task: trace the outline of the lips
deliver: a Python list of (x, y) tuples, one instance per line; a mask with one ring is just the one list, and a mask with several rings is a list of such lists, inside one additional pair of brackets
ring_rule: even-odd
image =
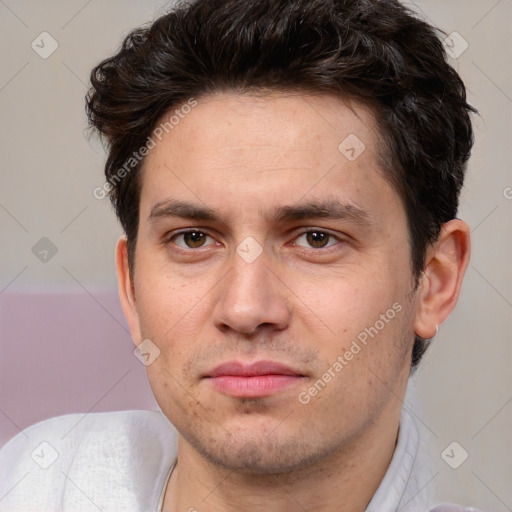
[(290, 367), (283, 364), (271, 361), (258, 361), (248, 365), (233, 361), (221, 364), (212, 370), (206, 377), (210, 385), (217, 391), (229, 396), (239, 398), (253, 398), (269, 396), (282, 391), (302, 381), (304, 375)]
[(230, 362), (224, 363), (218, 366), (208, 375), (209, 377), (232, 376), (250, 377), (268, 375), (288, 375), (303, 376), (298, 372), (283, 364), (271, 361), (260, 361), (247, 365), (237, 362)]

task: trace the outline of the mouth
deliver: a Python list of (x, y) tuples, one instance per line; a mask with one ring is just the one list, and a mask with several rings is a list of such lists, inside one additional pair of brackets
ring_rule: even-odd
[(249, 365), (234, 361), (220, 364), (205, 376), (211, 386), (217, 391), (229, 396), (237, 398), (259, 398), (273, 395), (301, 382), (306, 377), (298, 371), (283, 364), (271, 361), (258, 361)]

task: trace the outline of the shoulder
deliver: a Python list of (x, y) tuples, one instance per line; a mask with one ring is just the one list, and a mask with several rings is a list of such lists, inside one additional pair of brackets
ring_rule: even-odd
[(33, 455), (37, 459), (38, 448), (41, 443), (52, 444), (54, 449), (63, 448), (79, 449), (81, 442), (97, 441), (102, 442), (114, 439), (127, 440), (133, 436), (140, 434), (146, 437), (153, 435), (167, 437), (172, 426), (162, 413), (158, 411), (129, 410), (122, 411), (95, 413), (74, 413), (50, 418), (36, 423), (23, 430), (7, 442), (0, 451), (0, 463), (4, 463), (9, 459), (28, 451), (32, 459), (32, 451), (37, 450)]
[(480, 512), (480, 511), (474, 508), (470, 507), (463, 507), (458, 505), (450, 504), (441, 504), (432, 509), (431, 509), (427, 512)]
[(123, 489), (134, 476), (146, 480), (157, 477), (176, 452), (175, 430), (162, 412), (129, 410), (103, 413), (71, 414), (55, 417), (34, 424), (13, 437), (0, 451), (0, 509), (5, 510), (55, 510), (60, 509), (65, 495), (72, 495), (73, 488), (116, 488)]

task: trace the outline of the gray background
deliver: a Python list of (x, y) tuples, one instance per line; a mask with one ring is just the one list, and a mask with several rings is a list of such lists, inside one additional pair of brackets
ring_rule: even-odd
[[(104, 152), (98, 143), (85, 140), (84, 97), (91, 68), (115, 50), (128, 30), (163, 13), (168, 2), (145, 0), (90, 0), (56, 1), (0, 0), (0, 43), (2, 49), (0, 71), (1, 146), (0, 227), (0, 363), (1, 367), (0, 444), (33, 422), (58, 414), (118, 409), (157, 408), (146, 382), (144, 367), (133, 357), (125, 324), (115, 294), (114, 246), (121, 231), (107, 201), (94, 199), (92, 190), (103, 183)], [(440, 499), (472, 505), (488, 511), (512, 511), (512, 377), (512, 347), (510, 334), (512, 326), (512, 136), (512, 0), (420, 0), (405, 2), (448, 34), (458, 31), (469, 47), (452, 62), (467, 84), (470, 103), (480, 110), (481, 117), (475, 117), (476, 140), (459, 215), (472, 227), (472, 255), (459, 304), (441, 329), (412, 383), (418, 403), (413, 410), (437, 468), (435, 479)], [(470, 456), (457, 470), (448, 466), (440, 454), (455, 440)], [(45, 60), (30, 45), (44, 31), (51, 33), (59, 48)], [(43, 236), (51, 240), (58, 252), (43, 263), (32, 249)], [(79, 342), (85, 331), (91, 344), (87, 352)], [(455, 447), (454, 457), (461, 457), (461, 448)], [(107, 344), (117, 336), (122, 344)], [(44, 318), (36, 317), (44, 305)], [(60, 343), (58, 352), (51, 342)]]

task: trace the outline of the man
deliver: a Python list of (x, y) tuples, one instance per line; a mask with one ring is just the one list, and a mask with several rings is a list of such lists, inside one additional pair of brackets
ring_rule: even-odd
[[(28, 428), (32, 445), (19, 434), (0, 453), (2, 510), (294, 511), (432, 511), (427, 461), (420, 457), (417, 427), (403, 408), (409, 378), (438, 327), (455, 307), (470, 254), (469, 227), (455, 216), (473, 136), (464, 84), (446, 59), (438, 33), (395, 0), (199, 0), (181, 4), (149, 26), (129, 33), (119, 51), (93, 69), (86, 107), (91, 124), (108, 143), (107, 183), (94, 194), (109, 193), (126, 235), (118, 241), (116, 259), (121, 303), (134, 341), (146, 363), (149, 381), (162, 413), (134, 411), (57, 417)], [(41, 453), (54, 448), (59, 458), (44, 470), (26, 475), (35, 438), (42, 442)], [(464, 510), (443, 504), (434, 510)]]

